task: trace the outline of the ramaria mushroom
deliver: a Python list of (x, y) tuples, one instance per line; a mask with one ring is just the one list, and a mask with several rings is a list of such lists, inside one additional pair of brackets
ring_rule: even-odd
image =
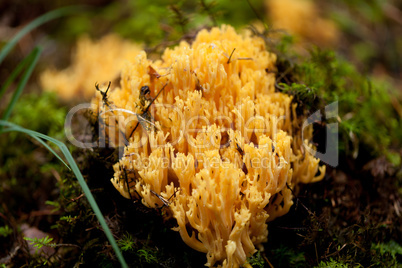
[[(292, 204), (293, 190), (299, 182), (306, 183), (321, 180), (325, 172), (325, 166), (319, 166), (319, 160), (299, 148), (310, 145), (311, 131), (305, 131), (305, 141), (296, 135), (295, 126), (302, 125), (289, 96), (275, 91), (275, 73), (265, 71), (275, 69), (276, 56), (266, 50), (264, 40), (247, 33), (239, 36), (232, 27), (223, 26), (210, 31), (202, 30), (191, 45), (185, 42), (172, 49), (167, 48), (160, 61), (150, 61), (144, 51), (139, 54), (134, 63), (126, 65), (122, 72), (120, 88), (114, 88), (109, 94), (109, 99), (115, 106), (131, 112), (119, 114), (125, 118), (125, 125), (119, 123), (120, 129), (126, 133), (129, 143), (125, 148), (123, 157), (114, 165), (115, 175), (111, 180), (116, 189), (126, 198), (140, 199), (144, 205), (153, 208), (167, 206), (178, 223), (174, 230), (179, 232), (184, 242), (195, 250), (206, 253), (207, 261), (206, 266), (238, 267), (246, 263), (246, 258), (250, 256), (268, 240), (267, 222), (287, 213)], [(150, 98), (154, 98), (165, 85), (163, 92), (155, 99), (149, 112), (155, 127), (139, 127), (133, 131), (139, 120), (135, 115), (141, 115), (150, 101), (141, 102), (141, 88), (148, 86)]]
[(122, 39), (116, 35), (110, 34), (96, 41), (92, 41), (86, 36), (79, 39), (76, 47), (71, 57), (71, 65), (66, 69), (59, 71), (52, 69), (45, 70), (41, 75), (40, 80), (43, 89), (56, 92), (64, 100), (69, 100), (83, 98), (88, 99), (92, 98), (94, 94), (93, 89), (94, 81), (105, 82), (119, 78), (120, 72), (124, 65), (128, 62), (133, 61), (138, 54), (142, 50), (141, 46)]

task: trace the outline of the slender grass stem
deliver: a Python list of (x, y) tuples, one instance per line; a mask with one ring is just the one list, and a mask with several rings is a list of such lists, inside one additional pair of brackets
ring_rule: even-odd
[(34, 68), (36, 65), (42, 50), (40, 47), (35, 47), (33, 50), (26, 59), (27, 59), (26, 64), (28, 64), (28, 68), (27, 68), (18, 84), (17, 88), (14, 93), (3, 115), (2, 119), (6, 121), (7, 121), (10, 116), (13, 109), (23, 90), (28, 81), (28, 80), (32, 73)]
[[(53, 138), (38, 132), (30, 130), (4, 120), (0, 120), (0, 126), (6, 127), (4, 130), (0, 131), (0, 134), (5, 132), (14, 131), (21, 132), (26, 134), (36, 139), (40, 138), (51, 142), (58, 146), (61, 151), (66, 159), (78, 181), (93, 210), (105, 234), (113, 248), (120, 263), (123, 268), (128, 267), (122, 254), (102, 214), (91, 192), (80, 171), (76, 163), (68, 149), (65, 144)], [(50, 151), (55, 154), (53, 150)]]
[(3, 48), (0, 52), (0, 65), (4, 59), (11, 50), (18, 42), (21, 38), (34, 29), (39, 26), (47, 22), (62, 16), (75, 13), (83, 9), (83, 6), (70, 6), (51, 11), (37, 18), (21, 29)]

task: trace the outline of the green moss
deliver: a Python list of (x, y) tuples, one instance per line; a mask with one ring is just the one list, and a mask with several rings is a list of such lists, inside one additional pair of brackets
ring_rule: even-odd
[[(383, 154), (388, 155), (392, 148), (400, 148), (402, 139), (402, 122), (392, 104), (391, 96), (399, 97), (396, 90), (390, 84), (383, 81), (373, 80), (361, 74), (349, 63), (343, 60), (333, 52), (317, 49), (313, 49), (308, 58), (301, 58), (295, 63), (288, 58), (280, 59), (279, 72), (278, 90), (294, 96), (294, 100), (298, 105), (298, 114), (309, 114), (323, 108), (327, 105), (337, 101), (339, 106), (339, 118), (334, 119), (339, 123), (340, 141), (340, 149), (344, 154), (356, 157), (358, 152), (367, 154), (373, 157)], [(394, 163), (399, 163), (398, 159), (394, 158)]]
[[(61, 106), (55, 93), (49, 92), (44, 92), (40, 94), (34, 93), (30, 93), (22, 96), (15, 107), (12, 115), (9, 121), (21, 126), (38, 132), (45, 133), (50, 136), (57, 139), (62, 140), (64, 139), (64, 121), (67, 113), (67, 109)], [(13, 136), (18, 135), (15, 133), (10, 134)]]
[(360, 265), (355, 265), (353, 266), (339, 262), (331, 258), (329, 261), (321, 261), (318, 266), (315, 267), (318, 268), (347, 268), (356, 267), (354, 268), (363, 267)]
[(302, 251), (297, 251), (297, 249), (289, 247), (285, 245), (281, 244), (280, 244), (270, 250), (268, 257), (268, 258), (274, 267), (293, 267), (298, 268), (307, 267), (307, 263), (306, 260)]
[(402, 246), (396, 242), (392, 240), (387, 243), (382, 243), (372, 244), (371, 249), (377, 253), (372, 255), (374, 256), (379, 255), (379, 258), (377, 257), (379, 264), (384, 265), (384, 267), (398, 267), (402, 266), (402, 261), (401, 263), (402, 255)]
[(252, 256), (247, 258), (247, 263), (251, 265), (254, 268), (263, 268), (265, 263), (265, 261), (263, 257), (262, 256), (260, 251), (258, 251)]

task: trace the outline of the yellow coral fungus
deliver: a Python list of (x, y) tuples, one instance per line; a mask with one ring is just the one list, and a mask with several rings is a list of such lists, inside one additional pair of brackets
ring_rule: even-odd
[[(238, 267), (246, 263), (246, 258), (256, 252), (256, 247), (267, 241), (267, 222), (288, 212), (292, 204), (292, 189), (300, 182), (306, 183), (322, 179), (326, 166), (318, 167), (318, 159), (301, 152), (301, 146), (312, 146), (298, 137), (294, 137), (294, 125), (301, 123), (296, 118), (290, 96), (275, 92), (275, 55), (266, 51), (264, 41), (247, 33), (239, 35), (229, 25), (207, 31), (200, 31), (192, 45), (184, 42), (172, 49), (166, 49), (160, 61), (149, 61), (144, 52), (140, 53), (133, 64), (126, 65), (122, 72), (121, 85), (109, 92), (109, 102), (121, 110), (105, 113), (119, 118), (119, 131), (125, 133), (129, 141), (119, 162), (114, 165), (115, 174), (111, 181), (116, 188), (124, 197), (140, 199), (144, 205), (154, 208), (166, 205), (177, 222), (177, 226), (173, 229), (179, 232), (184, 242), (196, 250), (206, 253), (207, 259), (206, 266)], [(152, 124), (144, 124), (133, 130), (144, 117), (153, 120)], [(101, 111), (105, 112), (109, 108), (99, 104)], [(145, 110), (154, 98), (151, 109)], [(149, 95), (146, 99), (144, 91), (149, 89)]]
[(338, 39), (339, 33), (335, 23), (327, 19), (321, 18), (319, 15), (319, 10), (312, 0), (267, 0), (265, 1), (268, 11), (268, 16), (271, 20), (274, 27), (288, 31), (298, 37), (322, 46), (331, 46), (335, 45)]
[(93, 97), (94, 80), (102, 82), (112, 80), (118, 78), (121, 69), (123, 68), (126, 61), (133, 61), (137, 54), (141, 51), (141, 47), (128, 41), (124, 41), (116, 35), (111, 34), (95, 42), (91, 41), (87, 36), (79, 39), (75, 53), (72, 56), (72, 65), (63, 71), (47, 70), (41, 75), (41, 84), (43, 89), (57, 92), (60, 97), (65, 100), (70, 100), (74, 98), (78, 99), (83, 97), (86, 99)]

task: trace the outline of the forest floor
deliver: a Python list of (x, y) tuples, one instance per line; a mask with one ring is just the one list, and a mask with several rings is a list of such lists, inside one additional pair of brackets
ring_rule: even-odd
[[(339, 165), (335, 167), (328, 166), (324, 179), (317, 183), (302, 186), (295, 195), (294, 204), (288, 214), (268, 224), (269, 237), (263, 252), (259, 252), (248, 260), (255, 267), (402, 267), (402, 101), (402, 76), (401, 55), (402, 35), (401, 6), (392, 1), (351, 1), (328, 1), (319, 5), (320, 10), (335, 22), (340, 33), (336, 44), (330, 44), (315, 54), (299, 44), (291, 45), (286, 36), (277, 45), (279, 74), (292, 66), (292, 73), (281, 77), (295, 83), (307, 80), (302, 71), (309, 70), (318, 76), (330, 77), (331, 94), (324, 93), (315, 79), (308, 80), (318, 89), (315, 93), (325, 103), (329, 103), (333, 95), (349, 104), (340, 106), (340, 118), (344, 119), (353, 114), (356, 121), (344, 120), (340, 127)], [(38, 141), (20, 133), (11, 132), (0, 135), (0, 267), (22, 267), (51, 266), (64, 267), (87, 266), (95, 263), (100, 266), (111, 267), (120, 265), (74, 175)], [(56, 94), (42, 91), (38, 81), (41, 72), (51, 66), (62, 68), (68, 66), (76, 38), (87, 31), (96, 38), (113, 29), (124, 37), (131, 27), (139, 36), (142, 25), (133, 24), (130, 15), (145, 16), (154, 7), (138, 1), (138, 5), (127, 10), (111, 1), (93, 0), (86, 3), (92, 8), (80, 15), (66, 17), (39, 27), (23, 38), (0, 66), (0, 81), (6, 81), (12, 71), (30, 52), (36, 44), (46, 41), (46, 48), (11, 116), (9, 121), (66, 142), (64, 131), (64, 120), (68, 110), (74, 102), (61, 101)], [(84, 150), (67, 143), (127, 262), (133, 267), (202, 267), (206, 261), (205, 255), (189, 248), (172, 229), (176, 222), (163, 220), (164, 209), (155, 211), (121, 197), (110, 182), (113, 172), (112, 163), (116, 162), (116, 152), (111, 148)], [(0, 49), (25, 24), (48, 11), (61, 6), (38, 0), (34, 8), (19, 2), (0, 4)], [(232, 9), (218, 21), (245, 26), (255, 18), (255, 13), (237, 17)], [(160, 32), (155, 32), (156, 41), (151, 39), (152, 33), (144, 32), (139, 41), (145, 42), (148, 48), (158, 48), (157, 44), (173, 44)], [(289, 83), (288, 94), (293, 94), (296, 101), (304, 101), (300, 88)], [(367, 93), (362, 82), (367, 76), (379, 90)], [(0, 101), (0, 115), (4, 111), (12, 96), (12, 89)], [(343, 84), (356, 86), (360, 95), (353, 99), (345, 89)], [(34, 244), (42, 246), (38, 253), (25, 237), (43, 238)], [(171, 39), (177, 40), (183, 24), (171, 29)], [(90, 126), (77, 125), (76, 129), (83, 129), (92, 135)], [(220, 12), (231, 5), (222, 1)], [(294, 66), (293, 57), (297, 53), (301, 55)], [(383, 111), (387, 118), (376, 117), (379, 111)], [(190, 4), (180, 6), (185, 11), (192, 8)], [(126, 26), (116, 23), (120, 15)], [(180, 21), (180, 12), (171, 21)], [(307, 36), (303, 43), (315, 42)], [(17, 88), (18, 79), (10, 88)], [(52, 241), (42, 240), (51, 236)], [(134, 8), (143, 8), (141, 13)]]

